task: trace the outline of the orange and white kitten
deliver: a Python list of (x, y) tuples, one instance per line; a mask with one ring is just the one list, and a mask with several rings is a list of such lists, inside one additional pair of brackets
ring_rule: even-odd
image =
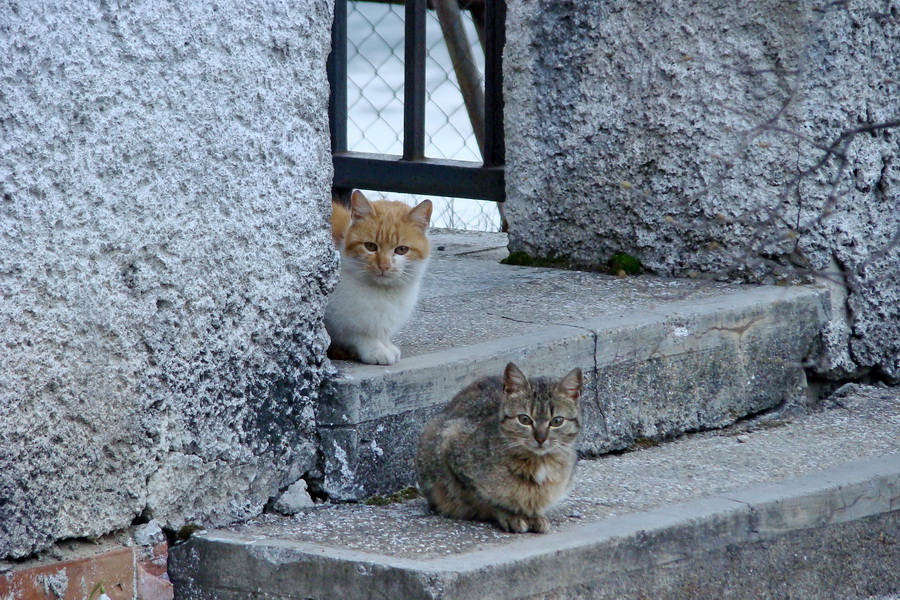
[(352, 358), (368, 364), (392, 365), (400, 358), (400, 351), (390, 339), (408, 319), (417, 301), (421, 280), (430, 255), (430, 246), (426, 233), (432, 213), (432, 202), (426, 199), (413, 208), (399, 201), (369, 201), (360, 191), (354, 191), (351, 198), (351, 210), (333, 201), (332, 228), (333, 240), (341, 256), (340, 280), (329, 299), (324, 322), (331, 339), (329, 354), (332, 358)]

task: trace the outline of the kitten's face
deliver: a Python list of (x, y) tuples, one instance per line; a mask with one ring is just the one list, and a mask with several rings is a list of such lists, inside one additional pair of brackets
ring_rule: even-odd
[(566, 453), (574, 455), (576, 441), (580, 428), (579, 400), (582, 387), (582, 371), (576, 368), (559, 381), (551, 381), (540, 377), (530, 383), (515, 364), (511, 363), (507, 366), (504, 378), (505, 396), (500, 409), (500, 429), (510, 447), (525, 450), (533, 454), (542, 455), (553, 453)]
[(347, 263), (347, 267), (376, 285), (396, 285), (412, 281), (416, 270), (430, 256), (430, 246), (425, 233), (429, 223), (432, 210), (431, 202), (427, 200), (412, 208), (402, 202), (390, 201), (369, 202), (359, 191), (353, 193), (350, 224), (343, 239), (344, 245), (342, 257)]

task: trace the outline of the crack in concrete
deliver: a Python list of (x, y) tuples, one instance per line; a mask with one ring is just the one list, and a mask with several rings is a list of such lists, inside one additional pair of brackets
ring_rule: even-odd
[(758, 526), (759, 524), (760, 515), (756, 507), (749, 502), (728, 496), (718, 496), (719, 498), (740, 504), (746, 506), (749, 512), (748, 518), (747, 535), (748, 539), (751, 539), (755, 536), (760, 536), (761, 534)]
[(599, 336), (596, 331), (591, 331), (593, 342), (593, 370), (592, 375), (595, 382), (593, 398), (594, 403), (601, 417), (601, 422), (603, 433), (607, 443), (610, 441), (609, 426), (606, 413), (604, 410), (600, 397), (599, 374), (599, 362), (598, 358), (599, 348)]
[(848, 505), (848, 503), (845, 497), (845, 488), (841, 485), (838, 489), (839, 496), (841, 501), (841, 506), (835, 509), (830, 510), (823, 524), (831, 524), (838, 513), (849, 510), (858, 504), (867, 495), (863, 492), (860, 492)]
[(452, 254), (452, 257), (468, 256), (477, 254), (482, 253), (486, 253), (502, 249), (504, 250), (508, 247), (499, 245), (497, 246), (460, 252)]
[(763, 317), (759, 316), (751, 319), (749, 322), (742, 326), (734, 327), (714, 326), (709, 328), (699, 335), (703, 335), (710, 331), (719, 331), (735, 333), (739, 336), (741, 336), (757, 323), (763, 320)]
[(579, 330), (588, 332), (595, 335), (594, 331), (588, 328), (568, 323), (561, 323), (553, 321), (545, 321), (541, 322), (523, 319), (519, 319), (501, 314), (493, 313), (488, 311), (484, 314), (502, 319), (509, 320), (517, 323), (544, 326), (555, 326), (570, 327)]

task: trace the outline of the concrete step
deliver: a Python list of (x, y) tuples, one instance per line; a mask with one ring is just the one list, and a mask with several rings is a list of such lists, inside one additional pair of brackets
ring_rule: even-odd
[(647, 276), (621, 278), (595, 273), (502, 265), (498, 261), (507, 255), (505, 234), (433, 231), (433, 259), (425, 278), (419, 308), (396, 342), (404, 356), (391, 368), (336, 361), (338, 372), (325, 388), (317, 416), (325, 465), (322, 488), (333, 499), (353, 500), (388, 493), (415, 483), (411, 457), (423, 424), (460, 389), (481, 375), (500, 375), (507, 362), (514, 361), (529, 375), (562, 375), (577, 366), (585, 372), (583, 455), (593, 456), (630, 447), (638, 440), (659, 440), (686, 432), (719, 427), (803, 395), (806, 385), (803, 363), (814, 353), (829, 302), (825, 290), (811, 287), (750, 286), (698, 280), (676, 280)]
[(169, 572), (179, 598), (188, 599), (484, 599), (709, 599), (851, 599), (900, 594), (900, 390), (850, 385), (811, 414), (770, 414), (745, 420), (726, 429), (689, 435), (654, 447), (580, 462), (569, 496), (550, 512), (551, 530), (548, 534), (507, 534), (486, 523), (449, 520), (429, 513), (423, 500), (417, 499), (382, 506), (326, 504), (291, 518), (265, 515), (253, 523), (198, 535), (170, 550)]

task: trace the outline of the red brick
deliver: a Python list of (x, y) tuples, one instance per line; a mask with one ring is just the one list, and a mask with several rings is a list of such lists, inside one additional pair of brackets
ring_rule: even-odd
[(139, 555), (138, 564), (142, 566), (148, 573), (157, 576), (161, 576), (165, 574), (167, 569), (168, 549), (167, 542), (162, 542), (153, 546), (149, 554), (145, 554), (145, 550), (138, 550)]
[[(98, 583), (102, 583), (104, 590), (111, 600), (133, 600), (135, 585), (135, 557), (131, 548), (122, 548), (93, 556), (56, 562), (9, 572), (0, 576), (0, 600), (85, 600)], [(93, 600), (99, 599), (99, 593), (95, 593)]]
[(143, 550), (138, 551), (141, 555), (137, 567), (138, 589), (137, 600), (173, 600), (174, 594), (173, 586), (166, 576), (168, 553), (167, 543), (163, 542), (153, 547), (149, 554), (143, 554)]
[(174, 600), (174, 590), (173, 586), (169, 580), (163, 576), (154, 575), (145, 570), (146, 569), (140, 563), (137, 568), (138, 586), (137, 593), (137, 600)]

